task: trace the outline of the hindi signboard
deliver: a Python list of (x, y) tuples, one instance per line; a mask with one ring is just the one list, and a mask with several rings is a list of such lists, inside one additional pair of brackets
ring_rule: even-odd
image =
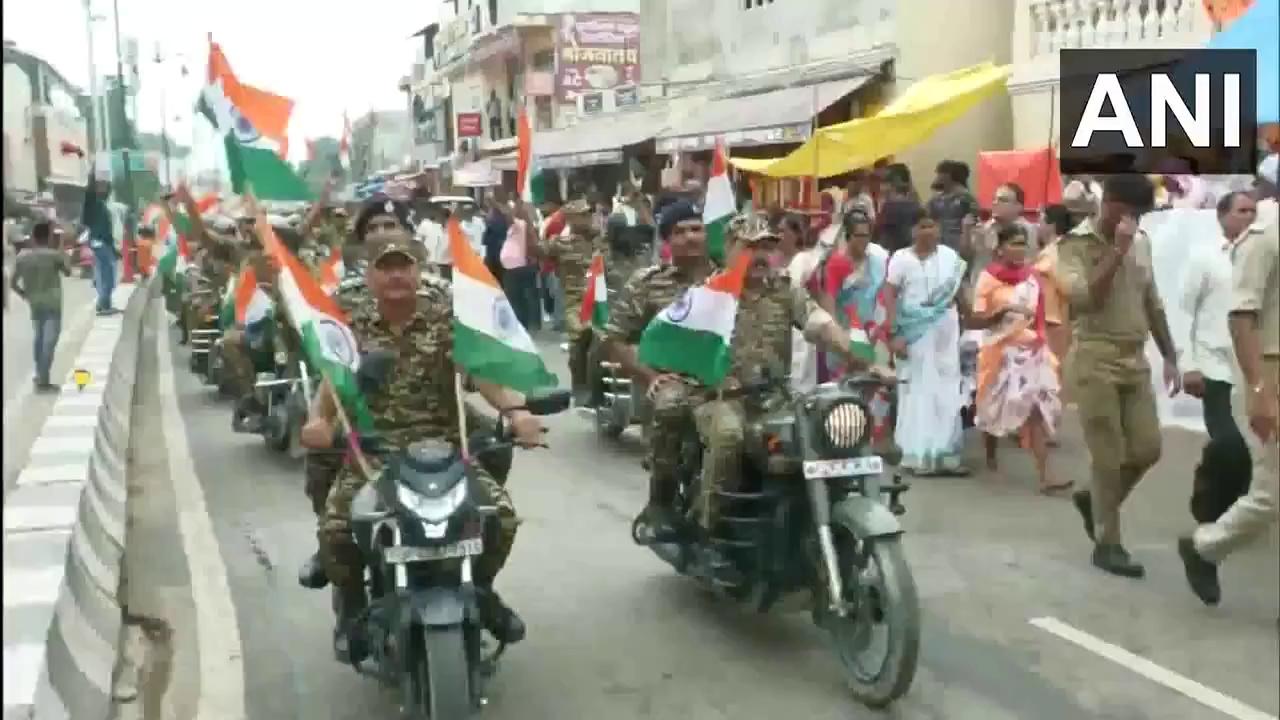
[(559, 100), (573, 103), (580, 94), (612, 90), (621, 86), (633, 86), (638, 84), (640, 71), (639, 18), (636, 13), (566, 13), (559, 16), (559, 30), (557, 34), (557, 59), (556, 84)]

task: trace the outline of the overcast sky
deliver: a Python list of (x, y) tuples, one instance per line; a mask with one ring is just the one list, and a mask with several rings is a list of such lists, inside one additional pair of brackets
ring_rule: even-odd
[[(208, 32), (219, 42), (240, 80), (296, 100), (290, 128), (290, 158), (304, 157), (306, 137), (340, 136), (344, 109), (353, 120), (372, 109), (384, 110), (405, 108), (404, 95), (396, 88), (401, 77), (408, 74), (420, 39), (408, 37), (434, 19), (440, 0), (213, 0), (118, 0), (122, 35), (139, 39), (142, 90), (138, 97), (139, 126), (146, 131), (157, 132), (165, 115), (172, 138), (189, 145), (193, 134), (191, 112), (205, 74)], [(3, 0), (3, 39), (15, 41), (20, 49), (46, 59), (71, 82), (87, 88), (89, 71), (84, 0)], [(107, 18), (94, 24), (94, 51), (99, 76), (115, 73), (115, 43), (111, 0), (91, 0), (94, 12)], [(197, 144), (207, 143), (202, 119), (195, 134)], [(158, 44), (166, 62), (158, 67), (154, 61)], [(185, 62), (189, 75), (183, 81), (179, 68)]]

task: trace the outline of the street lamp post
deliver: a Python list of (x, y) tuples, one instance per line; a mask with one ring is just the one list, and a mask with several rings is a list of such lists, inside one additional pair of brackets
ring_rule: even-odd
[[(132, 273), (133, 263), (131, 258), (132, 246), (134, 207), (134, 202), (130, 160), (128, 143), (122, 143), (123, 184), (122, 182), (123, 202), (126, 207), (126, 216), (122, 241), (122, 252), (126, 259), (124, 282), (130, 282)], [(120, 0), (113, 0), (113, 6), (117, 75), (119, 90), (119, 108), (122, 118), (127, 118), (125, 91), (125, 79), (122, 53), (118, 6)]]
[[(164, 180), (165, 187), (170, 187), (171, 183), (170, 160), (170, 151), (167, 133), (167, 117), (164, 83), (163, 79), (157, 77), (157, 83), (160, 90), (161, 130), (161, 146)], [(159, 44), (156, 45), (155, 61), (158, 73), (164, 60)]]

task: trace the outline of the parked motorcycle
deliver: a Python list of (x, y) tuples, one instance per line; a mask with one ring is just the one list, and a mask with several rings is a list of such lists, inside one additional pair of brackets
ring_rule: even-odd
[[(459, 720), (472, 717), (483, 706), (485, 682), (494, 672), (505, 645), (499, 644), (489, 653), (483, 641), (476, 587), (472, 580), (472, 560), (481, 554), (496, 520), (496, 508), (479, 504), (469, 481), (468, 460), (451, 444), (431, 441), (416, 443), (403, 452), (383, 452), (376, 437), (367, 433), (360, 438), (366, 452), (384, 459), (382, 469), (359, 491), (352, 503), (352, 532), (364, 556), (370, 600), (360, 632), (370, 653), (357, 669), (398, 690), (405, 715), (416, 720)], [(358, 372), (359, 385), (367, 391), (384, 383), (395, 357), (377, 352), (366, 355)], [(474, 459), (510, 450), (513, 444), (501, 416), (493, 433), (476, 435), (469, 448)], [(568, 391), (558, 390), (526, 398), (526, 409), (540, 416), (567, 410), (572, 396)]]
[[(814, 623), (829, 633), (855, 698), (872, 707), (884, 707), (906, 693), (913, 681), (918, 659), (920, 628), (918, 593), (901, 544), (903, 530), (895, 515), (905, 512), (899, 498), (908, 488), (894, 468), (901, 456), (894, 447), (878, 455), (872, 436), (889, 412), (883, 397), (886, 380), (869, 374), (823, 385), (792, 397), (783, 391), (786, 381), (767, 381), (725, 393), (741, 397), (757, 419), (747, 426), (740, 484), (736, 492), (716, 492), (720, 515), (708, 538), (700, 529), (681, 529), (672, 536), (661, 537), (639, 517), (633, 526), (633, 538), (684, 574), (696, 577), (733, 599), (764, 613), (786, 601), (807, 601)], [(702, 448), (691, 425), (680, 455), (677, 513), (688, 518), (700, 493)]]

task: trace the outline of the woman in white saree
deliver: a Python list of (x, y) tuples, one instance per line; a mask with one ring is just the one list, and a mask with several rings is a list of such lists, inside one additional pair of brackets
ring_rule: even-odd
[(963, 475), (969, 472), (963, 461), (962, 409), (968, 401), (963, 395), (959, 352), (962, 288), (968, 265), (954, 250), (939, 244), (940, 232), (937, 221), (923, 208), (916, 209), (912, 226), (912, 245), (895, 252), (890, 259), (885, 288), (886, 321), (892, 332), (891, 346), (898, 358), (899, 384), (895, 441), (903, 453), (902, 466), (918, 475)]

